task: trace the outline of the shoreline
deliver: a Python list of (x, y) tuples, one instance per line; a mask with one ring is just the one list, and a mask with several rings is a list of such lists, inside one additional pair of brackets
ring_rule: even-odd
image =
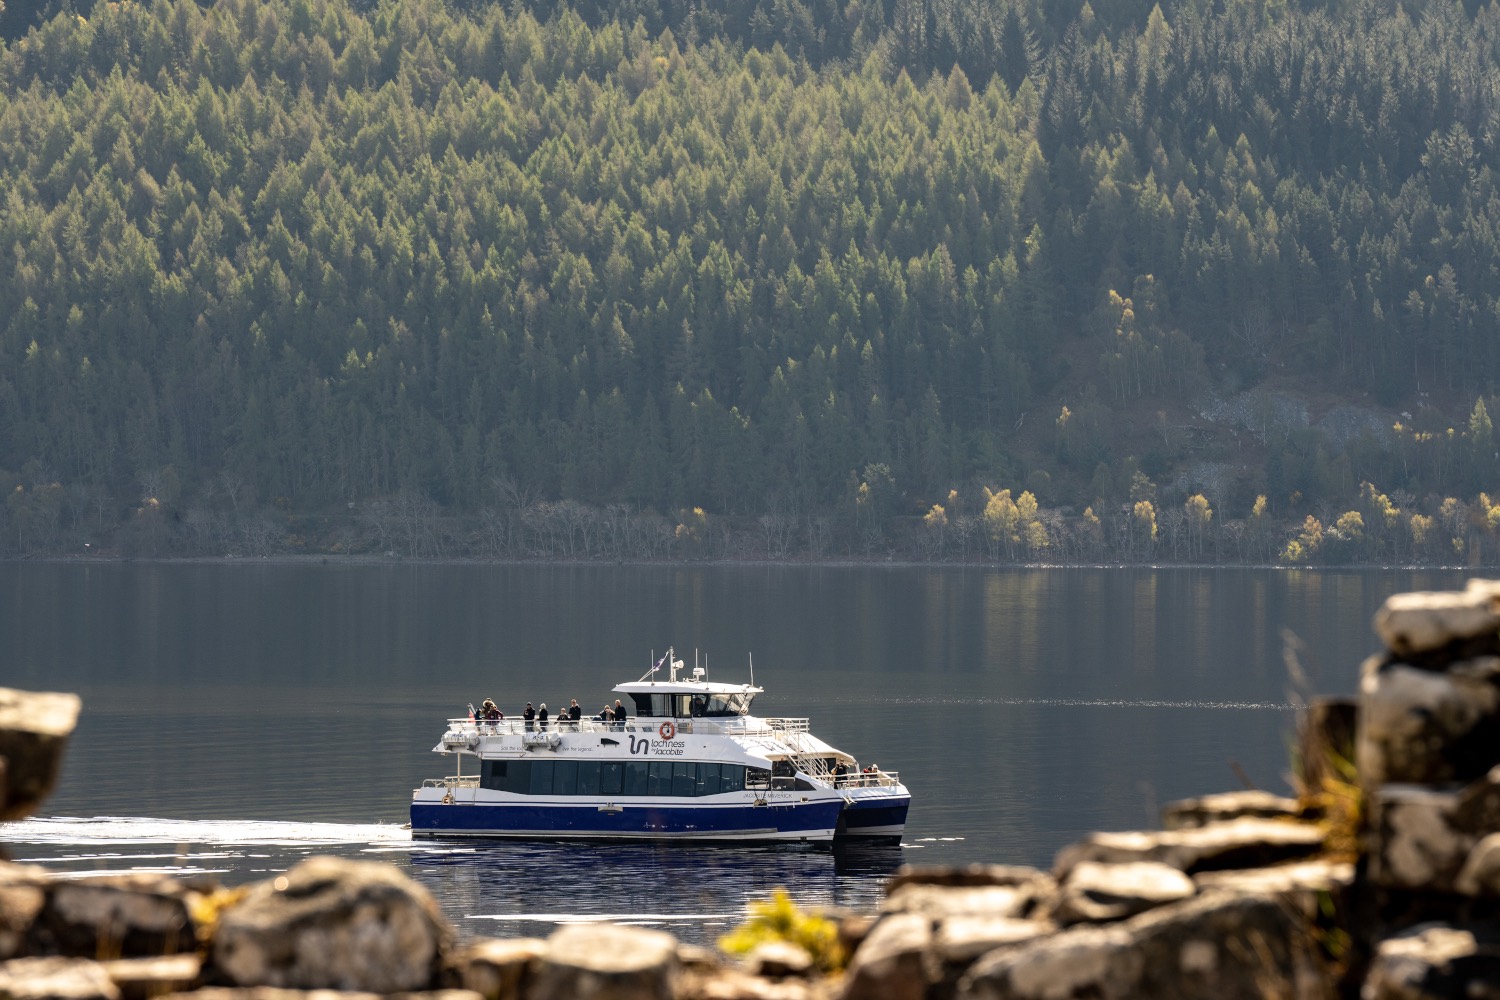
[(687, 560), (506, 558), (471, 556), (391, 556), (375, 554), (340, 555), (284, 553), (252, 556), (191, 556), (69, 555), (0, 556), (0, 564), (85, 564), (240, 565), (455, 566), (700, 568), (939, 569), (978, 570), (1138, 570), (1169, 571), (1186, 570), (1325, 571), (1418, 571), (1475, 573), (1500, 570), (1500, 563), (1484, 563), (1475, 565), (1348, 563), (1319, 564), (1166, 562), (1115, 563), (971, 562), (844, 558), (840, 559), (718, 559)]

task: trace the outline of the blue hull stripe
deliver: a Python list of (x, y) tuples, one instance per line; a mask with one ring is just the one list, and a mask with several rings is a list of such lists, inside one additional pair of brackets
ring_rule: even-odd
[(602, 812), (596, 805), (576, 806), (429, 804), (412, 803), (411, 826), (414, 835), (450, 833), (481, 833), (525, 835), (653, 837), (708, 837), (774, 833), (791, 837), (831, 832), (838, 822), (843, 803), (837, 800), (782, 806), (750, 806), (669, 808), (625, 805), (620, 812)]

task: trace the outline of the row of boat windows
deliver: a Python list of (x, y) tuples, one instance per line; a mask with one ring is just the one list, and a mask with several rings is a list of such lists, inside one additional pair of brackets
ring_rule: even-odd
[(487, 789), (533, 795), (599, 795), (696, 797), (768, 786), (770, 771), (734, 764), (684, 761), (604, 761), (484, 760), (481, 765), (480, 784)]

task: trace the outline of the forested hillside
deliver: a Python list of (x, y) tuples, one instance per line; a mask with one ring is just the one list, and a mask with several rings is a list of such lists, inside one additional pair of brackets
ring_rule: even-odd
[(1468, 560), (1493, 557), (1500, 521), (1493, 409), (1500, 366), (1500, 9), (1449, 4), (1110, 4), (1105, 12), (1062, 0), (729, 0), (723, 4), (587, 0), (576, 7), (327, 0), (124, 0), (42, 16), (10, 4), (0, 72), (0, 553), (193, 554), (300, 552), (613, 558), (916, 556), (935, 559)]

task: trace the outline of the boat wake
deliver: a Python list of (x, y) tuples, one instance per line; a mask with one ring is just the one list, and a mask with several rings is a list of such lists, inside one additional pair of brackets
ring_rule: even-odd
[(410, 831), (393, 824), (345, 824), (314, 822), (250, 820), (188, 820), (105, 816), (97, 817), (54, 817), (32, 818), (0, 826), (0, 842), (67, 847), (85, 847), (91, 845), (201, 845), (227, 847), (277, 847), (288, 848), (345, 845), (391, 846), (411, 843)]

